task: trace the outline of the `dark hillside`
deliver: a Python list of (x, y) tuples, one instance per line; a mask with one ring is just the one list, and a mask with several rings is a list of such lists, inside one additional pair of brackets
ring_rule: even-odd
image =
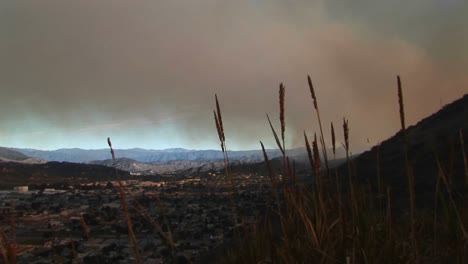
[[(468, 151), (468, 95), (444, 107), (439, 111), (407, 129), (409, 145), (409, 158), (414, 169), (416, 194), (416, 204), (421, 207), (431, 206), (433, 202), (436, 181), (438, 174), (437, 160), (439, 160), (454, 190), (460, 192), (466, 187), (464, 180), (464, 167), (459, 134), (461, 130), (464, 137), (464, 149)], [(380, 147), (374, 147), (352, 161), (354, 173), (360, 182), (367, 182), (368, 178), (377, 190), (377, 158), (380, 154), (380, 172), (384, 186), (390, 186), (397, 205), (406, 204), (408, 192), (402, 133), (398, 131), (396, 135), (381, 143)], [(347, 174), (347, 166), (340, 167), (341, 174)]]
[[(82, 164), (62, 162), (51, 162), (43, 164), (25, 164), (10, 162), (3, 163), (0, 163), (0, 186), (4, 188), (11, 188), (12, 186), (33, 184), (50, 183), (67, 183), (72, 184), (82, 182), (89, 182), (115, 180), (115, 169), (109, 167), (98, 165)], [(119, 171), (119, 175), (124, 179), (128, 179), (130, 176), (129, 172)]]

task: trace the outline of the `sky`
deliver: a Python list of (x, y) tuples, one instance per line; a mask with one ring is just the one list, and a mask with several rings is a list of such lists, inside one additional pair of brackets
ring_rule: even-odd
[(192, 149), (219, 149), (219, 144), (213, 117), (214, 93), (219, 94), (228, 149), (259, 149), (261, 139), (268, 147), (275, 147), (265, 114), (269, 114), (279, 130), (278, 87), (282, 81), (286, 88), (286, 127), (287, 147), (303, 146), (303, 131), (310, 136), (319, 131), (307, 82), (308, 73), (313, 80), (328, 144), (330, 122), (334, 122), (340, 143), (342, 118), (349, 119), (351, 147), (356, 151), (376, 144), (395, 134), (399, 128), (396, 82), (397, 73), (402, 78), (406, 107), (407, 123), (411, 125), (468, 92), (468, 2), (461, 0), (316, 0), (160, 0), (156, 1), (96, 0), (1, 0), (0, 5), (0, 146), (45, 149), (72, 148), (107, 148), (107, 137), (111, 137), (115, 148), (140, 148), (157, 149), (180, 147)]

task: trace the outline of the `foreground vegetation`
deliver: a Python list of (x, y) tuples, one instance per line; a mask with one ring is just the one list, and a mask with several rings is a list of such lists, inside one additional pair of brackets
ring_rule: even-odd
[[(468, 209), (466, 205), (468, 178), (463, 131), (459, 131), (459, 144), (462, 149), (465, 175), (464, 192), (455, 192), (452, 187), (450, 171), (446, 170), (440, 159), (436, 158), (438, 173), (433, 194), (432, 204), (423, 208), (416, 206), (415, 177), (411, 158), (406, 130), (402, 85), (398, 76), (397, 83), (401, 125), (400, 137), (407, 182), (405, 199), (407, 204), (396, 210), (392, 202), (392, 190), (379, 175), (379, 156), (376, 164), (367, 164), (367, 166), (377, 166), (377, 175), (370, 179), (363, 180), (355, 169), (353, 161), (349, 159), (349, 127), (347, 119), (343, 119), (343, 145), (347, 154), (347, 165), (342, 169), (330, 169), (317, 98), (310, 77), (307, 78), (320, 131), (319, 135), (314, 135), (311, 146), (305, 132), (304, 137), (314, 180), (312, 187), (297, 181), (295, 170), (286, 153), (285, 140), (285, 87), (281, 84), (279, 90), (280, 118), (281, 132), (277, 133), (268, 117), (274, 138), (283, 155), (283, 165), (280, 178), (272, 168), (262, 143), (266, 165), (269, 169), (272, 188), (272, 197), (277, 203), (277, 208), (270, 208), (269, 214), (251, 228), (245, 227), (238, 232), (236, 246), (226, 250), (220, 257), (221, 263), (468, 263)], [(216, 96), (215, 120), (223, 152), (227, 152), (220, 106)], [(332, 151), (336, 150), (336, 138), (332, 122), (331, 127)], [(229, 178), (229, 157), (225, 156), (226, 174)], [(234, 215), (234, 219), (242, 218)]]

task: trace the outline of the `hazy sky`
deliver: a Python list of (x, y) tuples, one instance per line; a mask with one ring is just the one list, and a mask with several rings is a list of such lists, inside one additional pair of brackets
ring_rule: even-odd
[(327, 1), (299, 0), (151, 0), (146, 1), (110, 0), (104, 1), (0, 0), (0, 146), (48, 149), (76, 147), (85, 148), (106, 148), (106, 139), (109, 135), (117, 148), (158, 148), (181, 147), (202, 149), (219, 147), (212, 114), (215, 92), (220, 97), (229, 149), (259, 149), (259, 139), (274, 147), (265, 113), (269, 113), (278, 125), (278, 86), (281, 81), (286, 85), (286, 120), (289, 146), (303, 144), (302, 132), (305, 128), (310, 135), (319, 130), (305, 76), (310, 73), (315, 85), (323, 120), (328, 135), (330, 121), (334, 122), (341, 138), (341, 123), (344, 116), (349, 119), (352, 146), (361, 147), (381, 141), (395, 133), (399, 127), (396, 91), (396, 75), (400, 73), (403, 81), (408, 123), (412, 124), (468, 92), (468, 3), (463, 0), (331, 0)]

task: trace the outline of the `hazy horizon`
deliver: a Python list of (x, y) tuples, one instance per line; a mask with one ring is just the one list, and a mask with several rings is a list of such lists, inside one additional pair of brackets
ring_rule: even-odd
[(107, 149), (107, 136), (111, 138), (116, 149), (136, 148), (157, 149), (178, 148), (219, 150), (219, 144), (213, 119), (214, 93), (218, 94), (223, 114), (228, 150), (260, 150), (260, 139), (270, 148), (276, 148), (265, 116), (267, 112), (278, 129), (278, 86), (281, 81), (286, 85), (286, 123), (287, 147), (303, 146), (303, 130), (311, 136), (319, 130), (306, 80), (309, 73), (315, 85), (328, 144), (330, 122), (334, 123), (338, 141), (342, 142), (342, 117), (349, 119), (352, 150), (367, 148), (395, 134), (399, 128), (399, 120), (396, 87), (396, 74), (402, 77), (408, 126), (413, 124), (468, 92), (468, 30), (468, 3), (461, 0), (372, 1), (368, 0), (347, 1), (343, 0), (294, 1), (270, 0), (246, 1), (203, 0), (195, 2), (186, 0), (136, 1), (113, 0), (91, 1), (28, 0), (22, 1), (6, 0), (0, 2), (0, 117), (0, 146), (51, 150), (63, 148)]
[[(114, 150), (124, 150), (139, 149), (151, 151), (159, 151), (170, 150), (181, 149), (189, 151), (221, 151), (221, 149), (212, 148), (202, 149), (192, 149), (181, 147), (170, 148), (158, 149), (139, 147), (131, 147), (129, 148), (114, 148)], [(85, 148), (73, 147), (67, 148), (49, 149), (31, 148), (25, 147), (27, 148), (18, 147), (4, 146), (0, 146), (1, 147), (3, 147), (11, 149), (30, 149), (42, 151), (46, 151), (69, 150), (73, 149), (86, 150), (92, 150), (90, 151), (97, 150), (109, 150), (109, 147), (105, 148), (106, 147), (98, 148)], [(254, 149), (228, 149), (228, 153), (230, 151), (261, 151), (261, 148), (258, 148)], [(296, 147), (289, 148), (286, 150), (290, 150), (304, 148), (305, 150), (305, 146), (300, 146)], [(272, 146), (272, 148), (265, 148), (268, 150), (280, 150)], [(339, 149), (343, 148), (341, 146), (337, 146), (338, 150)]]

